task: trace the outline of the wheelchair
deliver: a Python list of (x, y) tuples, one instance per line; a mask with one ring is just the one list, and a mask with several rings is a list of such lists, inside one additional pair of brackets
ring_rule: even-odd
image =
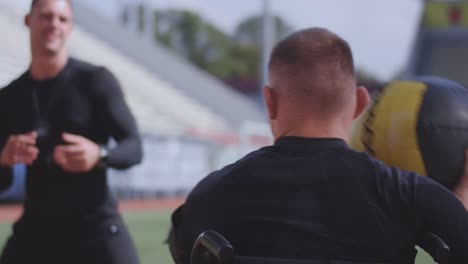
[[(242, 256), (235, 255), (234, 248), (229, 241), (225, 239), (222, 235), (212, 230), (208, 230), (199, 235), (195, 242), (191, 253), (190, 264), (412, 264), (414, 263), (402, 262), (387, 262), (383, 263), (365, 262), (355, 262), (336, 261), (314, 260), (269, 258)], [(429, 235), (423, 240), (426, 241), (427, 245), (432, 251), (429, 252), (437, 263), (442, 264), (448, 263), (448, 259), (450, 251), (444, 242), (434, 235), (427, 234)]]

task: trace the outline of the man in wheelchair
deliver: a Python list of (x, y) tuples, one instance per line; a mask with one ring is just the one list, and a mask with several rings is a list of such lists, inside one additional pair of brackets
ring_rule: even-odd
[(172, 216), (173, 228), (169, 241), (172, 253), (177, 263), (189, 263), (191, 250), (198, 235), (207, 230), (215, 230), (224, 236), (234, 247), (236, 255), (282, 259), (315, 260), (325, 263), (390, 263), (414, 263), (416, 253), (415, 246), (426, 234), (433, 233), (442, 239), (450, 247), (451, 253), (448, 263), (468, 263), (468, 214), (462, 203), (450, 191), (426, 177), (421, 177), (413, 173), (388, 167), (366, 154), (351, 150), (347, 144), (352, 122), (369, 104), (369, 96), (365, 88), (356, 86), (356, 77), (351, 50), (347, 42), (328, 30), (319, 28), (312, 28), (295, 32), (277, 44), (271, 55), (269, 66), (269, 83), (264, 89), (264, 96), (275, 141), (273, 145), (254, 151), (235, 163), (212, 173), (201, 181), (192, 191), (184, 205), (176, 210)]

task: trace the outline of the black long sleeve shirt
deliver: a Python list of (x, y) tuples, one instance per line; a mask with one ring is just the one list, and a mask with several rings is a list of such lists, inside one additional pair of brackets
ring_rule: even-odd
[[(53, 147), (63, 143), (60, 135), (64, 132), (80, 135), (100, 145), (106, 145), (111, 138), (115, 139), (117, 146), (109, 151), (107, 165), (119, 169), (127, 168), (140, 162), (142, 158), (142, 146), (136, 123), (125, 101), (120, 87), (114, 76), (105, 68), (93, 66), (84, 62), (70, 58), (62, 72), (57, 76), (49, 80), (39, 81), (32, 79), (28, 71), (0, 91), (0, 144), (2, 148), (10, 135), (26, 133), (35, 130), (41, 130), (37, 143), (40, 153), (36, 162), (27, 168), (25, 212), (23, 217), (27, 223), (31, 219), (35, 223), (51, 225), (63, 223), (65, 219), (72, 221), (79, 221), (86, 218), (117, 213), (116, 205), (108, 190), (106, 172), (104, 168), (96, 168), (87, 173), (67, 173), (56, 165), (52, 157)], [(11, 168), (0, 168), (0, 188), (6, 188), (11, 181)]]
[(364, 153), (352, 151), (341, 139), (324, 139), (285, 137), (280, 139), (272, 146), (263, 148), (248, 155), (239, 161), (211, 174), (199, 183), (190, 194), (185, 204), (173, 217), (173, 225), (175, 233), (175, 243), (188, 257), (196, 237), (203, 231), (210, 229), (220, 232), (233, 244), (236, 254), (248, 256), (366, 262), (390, 262), (413, 263), (416, 254), (415, 245), (425, 233), (433, 233), (443, 239), (451, 249), (451, 264), (468, 263), (468, 213), (458, 199), (447, 189), (426, 177), (388, 167)]

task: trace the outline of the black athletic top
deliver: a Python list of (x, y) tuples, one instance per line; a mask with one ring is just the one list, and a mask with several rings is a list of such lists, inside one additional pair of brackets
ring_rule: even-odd
[(176, 245), (188, 256), (196, 238), (202, 231), (210, 229), (220, 232), (233, 244), (236, 254), (250, 256), (348, 261), (413, 263), (416, 254), (415, 245), (422, 235), (431, 232), (439, 236), (451, 247), (452, 253), (451, 263), (468, 263), (468, 213), (458, 199), (447, 189), (426, 177), (388, 167), (366, 154), (352, 151), (343, 140), (290, 137), (282, 137), (273, 145), (253, 152), (237, 162), (211, 174), (200, 182), (190, 194), (185, 204), (172, 216)]
[[(62, 142), (61, 133), (65, 132), (81, 135), (100, 145), (106, 145), (111, 138), (115, 139), (117, 146), (109, 151), (107, 166), (119, 169), (127, 168), (140, 162), (142, 158), (141, 141), (134, 118), (125, 102), (120, 86), (114, 76), (105, 68), (93, 66), (75, 59), (70, 59), (63, 71), (53, 79), (42, 81), (32, 80), (29, 71), (0, 91), (0, 145), (2, 149), (9, 135), (25, 133), (34, 130), (38, 131), (37, 145), (40, 153), (35, 163), (27, 168), (25, 210), (21, 221), (33, 225), (38, 224), (43, 228), (96, 220), (117, 214), (116, 205), (108, 190), (105, 168), (96, 168), (87, 173), (67, 173), (57, 166), (52, 158), (53, 148)], [(0, 168), (0, 187), (6, 188), (11, 181), (11, 168)]]

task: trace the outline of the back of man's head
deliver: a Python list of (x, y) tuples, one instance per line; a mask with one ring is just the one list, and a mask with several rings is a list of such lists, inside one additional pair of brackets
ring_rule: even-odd
[(352, 54), (351, 50), (347, 42), (335, 34), (323, 28), (310, 28), (293, 33), (278, 43), (272, 52), (269, 64), (269, 83), (281, 99), (293, 111), (300, 111), (303, 115), (328, 118), (343, 111), (356, 87), (356, 80)]

